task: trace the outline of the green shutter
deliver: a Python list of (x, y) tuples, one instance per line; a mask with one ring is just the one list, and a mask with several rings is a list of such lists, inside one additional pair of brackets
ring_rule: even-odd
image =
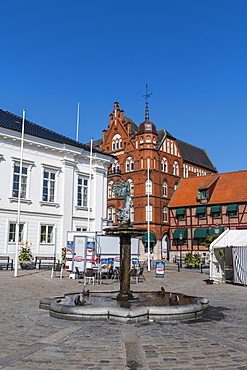
[(201, 214), (206, 213), (206, 207), (197, 207), (196, 210), (196, 214)]
[(209, 230), (209, 228), (196, 228), (194, 231), (194, 238), (203, 239), (207, 237)]
[[(149, 233), (150, 241), (151, 243), (155, 243), (156, 242), (156, 238), (154, 234), (151, 232)], [(148, 233), (147, 233), (143, 235), (142, 240), (143, 243), (148, 243)]]
[(229, 204), (227, 207), (227, 212), (233, 212), (238, 210), (238, 205), (236, 204)]
[(179, 239), (179, 234), (181, 233), (183, 235), (183, 239), (187, 239), (188, 235), (188, 229), (176, 229), (175, 231), (174, 229), (173, 235), (173, 239)]
[(176, 216), (181, 215), (185, 215), (185, 208), (180, 208), (176, 210)]
[(215, 206), (211, 206), (211, 213), (221, 213), (221, 205), (217, 205)]

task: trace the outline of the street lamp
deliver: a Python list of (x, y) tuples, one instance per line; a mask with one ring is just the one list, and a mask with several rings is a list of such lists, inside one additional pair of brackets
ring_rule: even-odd
[(214, 227), (214, 230), (215, 234), (219, 234), (220, 228), (218, 224), (216, 223)]
[(179, 233), (179, 237), (180, 251), (180, 267), (182, 267), (182, 248), (183, 234), (181, 233)]

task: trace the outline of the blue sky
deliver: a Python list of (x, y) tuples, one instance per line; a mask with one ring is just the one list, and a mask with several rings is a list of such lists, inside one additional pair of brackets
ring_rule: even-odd
[(145, 104), (144, 98), (146, 82), (153, 94), (150, 99), (150, 120), (155, 123), (158, 129), (165, 129), (177, 138), (206, 149), (219, 172), (246, 170), (247, 65), (247, 0), (241, 0), (97, 0), (36, 0), (9, 0), (1, 3), (1, 48), (0, 69), (1, 73), (0, 108), (21, 116), (22, 108), (26, 108), (26, 119), (72, 138), (76, 135), (77, 104), (80, 103), (80, 121), (79, 140), (85, 144), (92, 138), (99, 139), (103, 129), (107, 128), (114, 101), (118, 101), (126, 116), (132, 118), (138, 125), (144, 120)]

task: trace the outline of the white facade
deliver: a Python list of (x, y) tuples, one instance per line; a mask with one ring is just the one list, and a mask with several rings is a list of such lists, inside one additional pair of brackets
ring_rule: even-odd
[[(61, 260), (61, 248), (66, 246), (66, 236), (68, 230), (93, 231), (101, 231), (103, 227), (103, 220), (106, 216), (106, 201), (107, 167), (112, 162), (112, 157), (101, 152), (93, 151), (90, 163), (90, 148), (67, 144), (31, 135), (25, 133), (24, 138), (22, 184), (20, 210), (20, 228), (19, 239), (23, 242), (27, 241), (32, 244), (31, 248), (33, 256), (55, 256)], [(18, 190), (21, 153), (21, 132), (0, 126), (0, 242), (0, 255), (7, 255), (14, 259), (16, 247), (16, 227), (18, 208)], [(91, 181), (90, 178), (90, 167), (91, 169)]]

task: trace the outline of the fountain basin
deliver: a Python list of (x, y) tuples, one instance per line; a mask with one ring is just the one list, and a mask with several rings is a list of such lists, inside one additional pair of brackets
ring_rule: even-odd
[[(60, 297), (42, 298), (38, 308), (49, 310), (49, 315), (53, 318), (77, 321), (95, 321), (99, 320), (133, 324), (131, 323), (158, 321), (173, 321), (190, 320), (195, 319), (203, 315), (203, 311), (207, 308), (209, 302), (207, 298), (201, 298), (191, 297), (179, 294), (177, 294), (187, 299), (188, 304), (164, 305), (155, 305), (152, 300), (148, 300), (144, 301), (140, 299), (139, 303), (134, 301), (129, 304), (130, 307), (122, 307), (116, 300), (110, 299), (109, 305), (105, 302), (107, 301), (106, 297), (110, 298), (118, 292), (101, 292), (97, 293), (90, 293), (90, 297), (94, 298), (94, 295), (99, 297), (100, 303), (96, 305), (92, 302), (91, 304), (85, 303), (85, 305), (77, 306), (69, 302), (68, 298), (74, 295), (78, 295), (81, 293), (70, 293)], [(144, 294), (151, 295), (153, 294), (155, 299), (158, 292), (142, 292)], [(132, 292), (138, 296), (140, 292)]]

